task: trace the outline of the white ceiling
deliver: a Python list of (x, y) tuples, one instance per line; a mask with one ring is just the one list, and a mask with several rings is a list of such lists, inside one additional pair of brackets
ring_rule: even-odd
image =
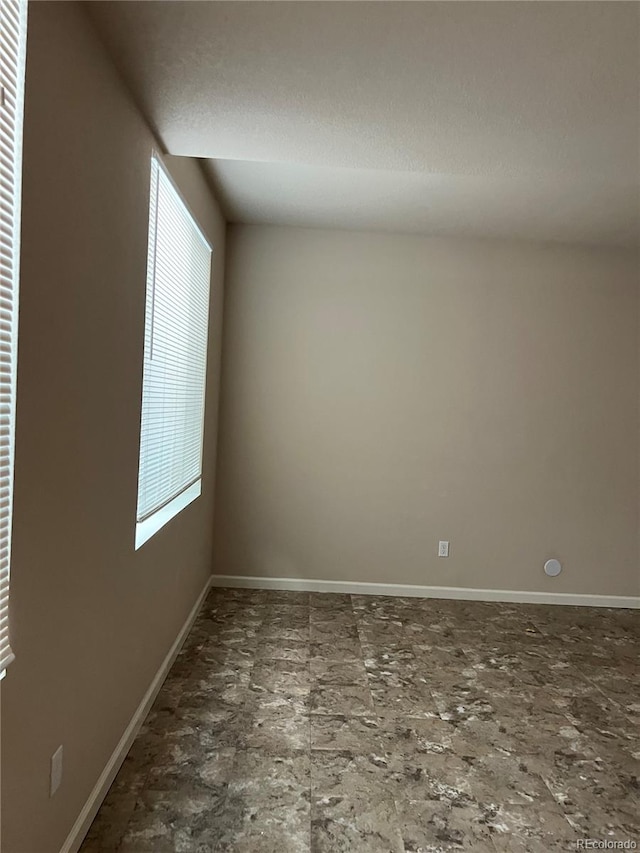
[(209, 168), (231, 220), (450, 234), (488, 235), (623, 245), (637, 244), (640, 227), (640, 4), (633, 2), (288, 2), (163, 2), (130, 0), (87, 4), (92, 16), (137, 99), (170, 153), (210, 159)]

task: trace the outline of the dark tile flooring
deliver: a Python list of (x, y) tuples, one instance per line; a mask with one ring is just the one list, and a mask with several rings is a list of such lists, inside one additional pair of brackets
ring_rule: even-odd
[(634, 840), (640, 848), (640, 671), (640, 611), (423, 599), (221, 589), (212, 591), (87, 836), (81, 852), (164, 853), (226, 851), (241, 853), (371, 853), (467, 850), (478, 852), (576, 850), (577, 839)]

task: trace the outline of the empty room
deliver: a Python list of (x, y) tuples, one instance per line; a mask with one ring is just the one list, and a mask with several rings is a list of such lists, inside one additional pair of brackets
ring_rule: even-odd
[(382, 0), (199, 0), (0, 0), (0, 848), (3, 853), (501, 853), (639, 849), (640, 839), (640, 2), (410, 2)]

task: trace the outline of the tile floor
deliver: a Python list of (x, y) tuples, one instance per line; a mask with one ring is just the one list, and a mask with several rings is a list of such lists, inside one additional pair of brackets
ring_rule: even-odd
[(634, 840), (640, 848), (640, 612), (532, 605), (223, 589), (212, 591), (87, 836), (81, 852), (234, 853), (373, 853), (466, 850), (477, 852), (576, 850), (577, 839)]

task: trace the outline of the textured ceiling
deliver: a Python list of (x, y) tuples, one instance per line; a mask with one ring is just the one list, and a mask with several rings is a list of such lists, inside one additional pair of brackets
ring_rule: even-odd
[(139, 103), (170, 153), (219, 160), (210, 166), (232, 220), (272, 222), (456, 234), (507, 236), (631, 245), (638, 236), (640, 151), (639, 59), (640, 3), (624, 2), (160, 2), (95, 2), (86, 5)]

